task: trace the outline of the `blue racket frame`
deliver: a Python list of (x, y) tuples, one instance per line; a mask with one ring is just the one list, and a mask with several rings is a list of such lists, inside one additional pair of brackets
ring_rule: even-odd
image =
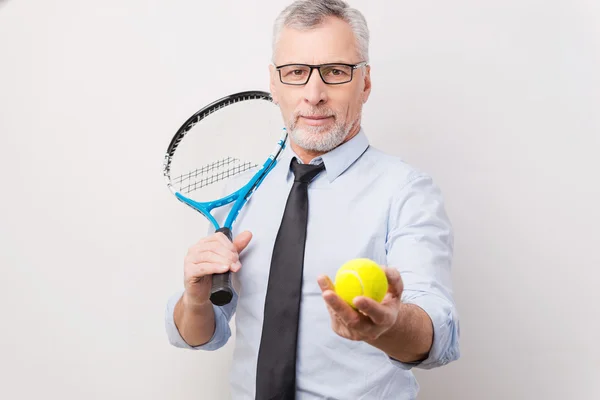
[[(233, 224), (239, 213), (252, 194), (260, 185), (269, 172), (278, 163), (274, 156), (270, 156), (267, 160), (251, 179), (250, 181), (241, 188), (230, 194), (220, 199), (207, 202), (197, 202), (185, 196), (178, 192), (175, 192), (175, 196), (181, 201), (204, 215), (213, 225), (216, 230), (224, 228), (231, 229)], [(217, 221), (210, 213), (213, 209), (221, 207), (235, 201), (235, 203), (230, 210), (226, 219), (221, 227)], [(282, 151), (285, 147), (285, 140), (279, 140), (278, 145)]]

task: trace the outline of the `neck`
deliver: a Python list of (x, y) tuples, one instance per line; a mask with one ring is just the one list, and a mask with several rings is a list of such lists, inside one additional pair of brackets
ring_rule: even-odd
[[(294, 142), (290, 140), (290, 145), (295, 154), (301, 159), (304, 164), (308, 164), (313, 159), (327, 153), (328, 152), (322, 152), (310, 150), (305, 149), (299, 146)], [(358, 120), (353, 126), (347, 136), (344, 140), (338, 147), (344, 143), (348, 142), (350, 140), (358, 134), (360, 130), (360, 120)], [(328, 150), (330, 151), (334, 149)]]

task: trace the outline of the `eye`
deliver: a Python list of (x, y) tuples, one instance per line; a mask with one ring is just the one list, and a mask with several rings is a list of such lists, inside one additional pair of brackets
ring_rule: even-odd
[(288, 78), (292, 78), (303, 77), (307, 74), (307, 70), (305, 68), (297, 67), (289, 67), (282, 70), (284, 76)]
[(338, 66), (332, 66), (327, 68), (323, 71), (324, 75), (325, 75), (333, 77), (344, 77), (348, 75), (348, 70), (347, 72), (345, 68), (341, 68)]

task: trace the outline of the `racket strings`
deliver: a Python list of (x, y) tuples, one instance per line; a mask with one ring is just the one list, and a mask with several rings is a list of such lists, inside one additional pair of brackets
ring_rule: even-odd
[(179, 193), (189, 193), (202, 188), (229, 178), (242, 173), (258, 166), (259, 165), (251, 162), (243, 162), (237, 158), (229, 157), (225, 158), (212, 163), (188, 172), (188, 173), (180, 175), (173, 179), (173, 183), (179, 186)]

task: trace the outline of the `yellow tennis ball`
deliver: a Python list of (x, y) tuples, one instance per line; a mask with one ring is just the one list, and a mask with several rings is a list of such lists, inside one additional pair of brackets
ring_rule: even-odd
[(340, 267), (336, 273), (334, 287), (337, 294), (348, 304), (354, 308), (357, 308), (352, 304), (354, 298), (358, 296), (363, 296), (368, 297), (378, 302), (382, 301), (388, 289), (388, 282), (384, 270), (378, 264), (371, 260), (366, 258), (359, 258), (348, 261)]

